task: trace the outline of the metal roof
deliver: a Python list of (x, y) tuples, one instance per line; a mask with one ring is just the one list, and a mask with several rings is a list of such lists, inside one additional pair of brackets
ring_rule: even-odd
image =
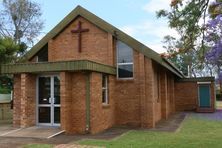
[(0, 68), (0, 73), (3, 74), (7, 74), (26, 73), (32, 73), (47, 72), (51, 72), (70, 71), (81, 71), (79, 70), (86, 71), (93, 71), (110, 74), (115, 75), (116, 73), (116, 68), (111, 66), (102, 64), (87, 60), (80, 60), (76, 61), (67, 61), (51, 62), (47, 62), (31, 63), (27, 63), (9, 64), (1, 65)]

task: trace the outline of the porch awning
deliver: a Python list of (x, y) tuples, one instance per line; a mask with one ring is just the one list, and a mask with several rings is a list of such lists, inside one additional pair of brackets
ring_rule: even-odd
[(87, 71), (93, 71), (110, 74), (115, 75), (116, 73), (116, 68), (112, 66), (102, 64), (87, 60), (79, 60), (77, 61), (70, 61), (48, 62), (30, 63), (26, 63), (10, 64), (0, 65), (0, 74), (7, 74), (26, 73), (32, 73), (47, 72), (51, 72), (70, 71), (82, 71), (80, 70)]

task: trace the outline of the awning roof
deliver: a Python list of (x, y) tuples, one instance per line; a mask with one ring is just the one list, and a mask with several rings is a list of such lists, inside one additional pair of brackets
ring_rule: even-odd
[(0, 65), (0, 74), (7, 74), (26, 73), (31, 73), (48, 72), (52, 72), (71, 71), (92, 71), (110, 74), (115, 75), (116, 73), (116, 68), (111, 66), (102, 64), (87, 60), (79, 60), (77, 61), (69, 61), (53, 62), (49, 62), (31, 63), (26, 63), (12, 64)]

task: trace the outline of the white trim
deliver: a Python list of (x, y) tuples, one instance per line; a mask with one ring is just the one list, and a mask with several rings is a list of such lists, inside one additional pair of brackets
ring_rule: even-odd
[(63, 130), (61, 131), (56, 133), (46, 138), (49, 139), (56, 136), (65, 132), (65, 130)]
[(211, 82), (197, 82), (197, 84), (211, 84)]
[(12, 133), (16, 132), (24, 128), (18, 128), (20, 129), (16, 129), (8, 132), (0, 135), (1, 136), (5, 136)]
[[(108, 83), (108, 75), (102, 75), (102, 84), (103, 82), (103, 76), (105, 79), (105, 85), (106, 86), (102, 87), (102, 92), (104, 91), (105, 91), (105, 102), (101, 102), (104, 104), (109, 104), (109, 98), (108, 93), (109, 89), (108, 91), (109, 88)], [(102, 93), (102, 97), (103, 97), (103, 93)]]
[(133, 65), (133, 62), (129, 62), (131, 63), (118, 63), (118, 65)]

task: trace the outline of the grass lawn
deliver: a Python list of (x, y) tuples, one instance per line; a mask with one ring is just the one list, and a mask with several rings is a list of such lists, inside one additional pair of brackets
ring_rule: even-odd
[(53, 148), (53, 145), (43, 144), (29, 144), (27, 145), (26, 145), (22, 148)]
[(116, 139), (108, 141), (102, 140), (88, 140), (80, 141), (79, 144), (99, 146), (119, 148), (125, 147), (124, 148), (130, 147), (129, 148), (165, 148), (211, 148), (209, 147), (216, 148), (221, 148), (222, 146), (222, 121), (215, 121), (199, 118), (191, 117), (189, 117), (183, 122), (182, 127), (177, 133), (158, 132), (144, 131), (131, 131), (124, 135)]

